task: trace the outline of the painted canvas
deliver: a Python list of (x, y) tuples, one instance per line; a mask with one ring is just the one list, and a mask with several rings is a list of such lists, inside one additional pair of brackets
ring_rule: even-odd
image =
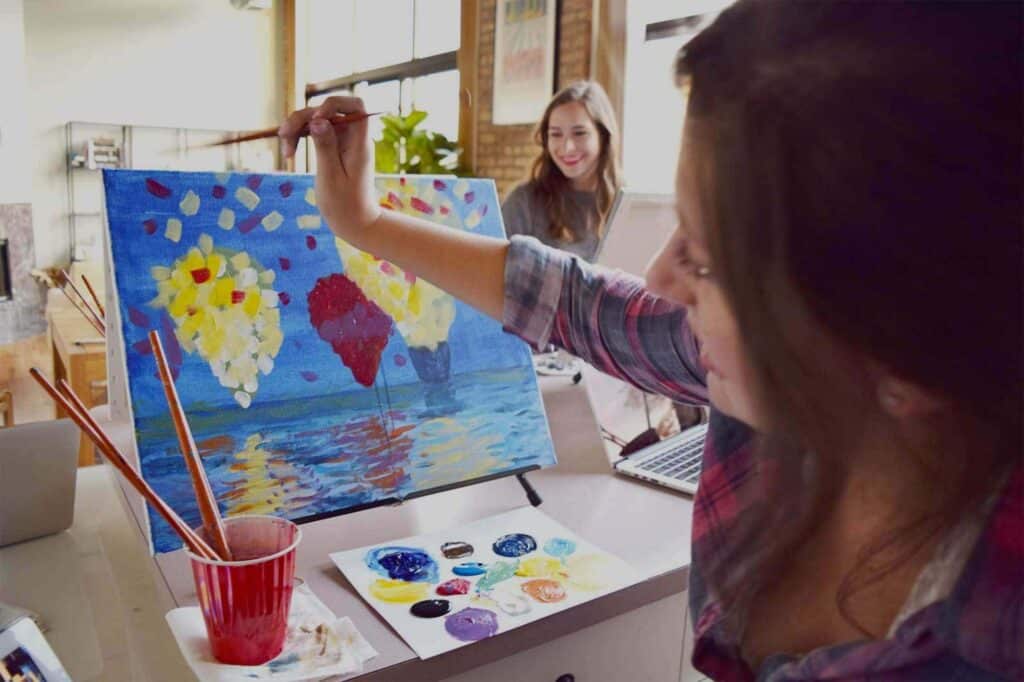
[[(188, 523), (201, 522), (147, 339), (148, 330), (158, 329), (215, 495), (224, 514), (270, 513), (296, 520), (320, 517), (556, 461), (527, 346), (491, 320), (418, 277), (334, 238), (317, 210), (312, 176), (126, 171), (104, 171), (111, 255), (131, 408), (142, 474)], [(380, 204), (458, 229), (494, 236), (504, 235), (496, 191), (491, 180), (413, 176), (377, 178)], [(179, 548), (180, 542), (161, 518), (149, 512), (151, 537), (157, 553)]]
[(620, 559), (588, 543), (534, 507), (523, 507), (454, 529), (402, 539), (387, 544), (333, 553), (331, 558), (362, 597), (382, 615), (421, 658), (428, 658), (521, 626), (638, 582), (641, 577), (638, 571)]

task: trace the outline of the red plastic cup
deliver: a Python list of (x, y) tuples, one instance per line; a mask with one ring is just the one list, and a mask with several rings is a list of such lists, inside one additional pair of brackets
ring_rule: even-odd
[[(197, 592), (214, 658), (223, 663), (242, 665), (259, 665), (271, 660), (283, 649), (292, 595), (296, 548), (301, 538), (301, 532), (295, 524), (287, 520), (269, 516), (244, 515), (224, 519), (225, 531), (234, 560), (229, 562), (211, 560), (197, 556), (186, 549), (192, 568)], [(200, 528), (196, 531), (208, 540)]]

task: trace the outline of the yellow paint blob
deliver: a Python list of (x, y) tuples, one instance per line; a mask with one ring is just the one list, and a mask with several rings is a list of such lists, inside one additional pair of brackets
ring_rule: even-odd
[(235, 213), (231, 209), (223, 208), (220, 212), (218, 219), (218, 226), (225, 230), (229, 230), (233, 228), (235, 221)]
[(560, 577), (564, 576), (564, 568), (561, 562), (555, 558), (543, 556), (535, 556), (521, 561), (516, 573), (517, 576), (541, 578)]
[(167, 220), (165, 233), (165, 237), (172, 242), (177, 243), (180, 241), (182, 234), (182, 222), (174, 217)]
[(565, 564), (568, 572), (568, 582), (571, 586), (584, 591), (595, 591), (605, 588), (615, 581), (615, 567), (604, 555), (590, 554), (570, 557)]
[(186, 194), (179, 204), (179, 208), (184, 215), (189, 216), (194, 216), (198, 211), (200, 207), (200, 198), (193, 190), (188, 190)]
[(390, 603), (411, 603), (427, 599), (430, 592), (430, 584), (380, 578), (370, 585), (369, 592), (378, 600)]
[(260, 203), (260, 199), (257, 194), (247, 187), (239, 187), (236, 191), (234, 195), (237, 200), (244, 205), (247, 209), (251, 211)]
[(284, 219), (282, 215), (277, 211), (273, 211), (262, 220), (262, 224), (266, 231), (270, 232), (276, 230), (283, 223)]

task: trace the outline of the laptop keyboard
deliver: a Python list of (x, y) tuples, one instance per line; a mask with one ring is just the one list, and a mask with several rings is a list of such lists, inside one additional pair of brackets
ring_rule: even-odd
[(688, 482), (696, 482), (700, 475), (701, 459), (704, 443), (704, 436), (694, 439), (687, 439), (670, 449), (651, 457), (645, 461), (636, 464), (637, 469)]

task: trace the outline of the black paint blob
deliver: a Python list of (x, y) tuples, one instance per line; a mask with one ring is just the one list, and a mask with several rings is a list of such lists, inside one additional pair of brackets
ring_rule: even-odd
[(449, 601), (444, 599), (432, 599), (420, 601), (412, 605), (410, 610), (413, 615), (422, 618), (436, 618), (445, 615), (450, 611), (451, 605)]

